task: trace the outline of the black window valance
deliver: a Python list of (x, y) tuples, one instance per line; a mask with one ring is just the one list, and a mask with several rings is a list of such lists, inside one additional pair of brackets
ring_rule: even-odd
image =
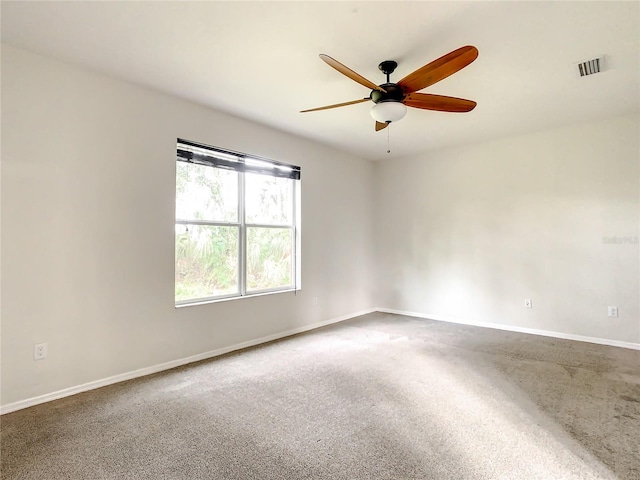
[(242, 172), (248, 172), (293, 179), (300, 180), (301, 175), (301, 171), (300, 167), (255, 156), (229, 150), (219, 148), (181, 139), (178, 139), (177, 150), (177, 160), (192, 163), (200, 164)]

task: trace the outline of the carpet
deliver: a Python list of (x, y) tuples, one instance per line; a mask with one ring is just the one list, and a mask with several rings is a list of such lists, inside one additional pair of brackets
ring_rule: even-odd
[(640, 479), (640, 351), (379, 313), (373, 313), (324, 328), (150, 376), (113, 385), (4, 415), (0, 420), (0, 472), (3, 480), (60, 479), (378, 479)]

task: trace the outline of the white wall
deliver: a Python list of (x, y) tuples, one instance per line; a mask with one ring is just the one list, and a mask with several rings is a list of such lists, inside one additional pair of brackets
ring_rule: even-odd
[[(552, 130), (484, 144), (439, 151), (401, 161), (382, 163), (376, 167), (376, 249), (379, 260), (377, 306), (455, 321), (499, 324), (635, 343), (640, 343), (639, 291), (640, 263), (638, 239), (640, 210), (639, 199), (640, 126), (638, 116), (628, 116), (597, 123)], [(605, 244), (602, 237), (625, 237), (632, 243)], [(608, 305), (619, 306), (619, 318), (607, 318)], [(524, 298), (533, 299), (533, 309), (523, 309)]]
[[(2, 46), (2, 301), (2, 405), (90, 382), (366, 310), (373, 306), (371, 290), (373, 164), (296, 137), (165, 95), (9, 47)], [(302, 166), (302, 291), (178, 309), (174, 308), (174, 240), (175, 154), (177, 136)], [(33, 344), (48, 342), (48, 359), (33, 361)]]
[[(627, 117), (426, 154), (416, 158), (373, 164), (344, 153), (194, 104), (9, 47), (2, 46), (1, 274), (1, 404), (5, 406), (41, 395), (367, 310), (375, 306), (452, 320), (496, 323), (636, 343), (640, 342), (639, 297), (640, 258), (638, 244), (603, 244), (603, 237), (637, 237), (639, 233), (639, 117)], [(173, 247), (175, 176), (175, 141), (177, 136), (301, 165), (303, 178), (303, 290), (296, 296), (290, 293), (174, 309)], [(34, 343), (48, 342), (49, 358), (36, 362), (32, 359)], [(620, 306), (618, 319), (606, 318), (606, 305)], [(523, 309), (523, 298), (533, 298), (533, 310)]]

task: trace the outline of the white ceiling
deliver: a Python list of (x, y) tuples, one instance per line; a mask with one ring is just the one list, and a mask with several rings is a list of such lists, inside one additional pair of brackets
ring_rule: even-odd
[[(640, 3), (636, 2), (252, 2), (1, 2), (2, 42), (71, 62), (334, 146), (370, 160), (392, 158), (448, 146), (478, 142), (531, 131), (640, 111)], [(410, 109), (405, 119), (380, 132), (375, 132), (367, 103), (300, 115), (299, 110), (367, 97), (370, 91), (335, 71), (317, 57), (325, 52), (377, 84), (385, 81), (377, 66), (382, 60), (393, 59), (400, 63), (391, 80), (395, 82), (417, 68), (465, 44), (479, 48), (479, 58), (468, 67), (423, 91), (475, 100), (479, 104), (472, 113), (458, 114)], [(579, 78), (574, 63), (605, 54), (605, 72), (594, 76)], [(392, 154), (387, 154), (387, 130), (390, 134)]]

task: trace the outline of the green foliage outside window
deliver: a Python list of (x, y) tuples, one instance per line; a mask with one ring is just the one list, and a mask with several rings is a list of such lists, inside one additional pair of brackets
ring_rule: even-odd
[[(176, 302), (226, 295), (238, 294), (240, 290), (239, 255), (240, 237), (242, 231), (238, 205), (238, 172), (183, 162), (177, 162), (176, 189), (176, 218), (185, 222), (176, 223), (175, 252), (175, 298)], [(245, 205), (247, 222), (246, 233), (246, 291), (260, 290), (291, 286), (293, 263), (293, 180), (246, 173), (245, 178)], [(228, 223), (232, 225), (208, 225), (203, 223)]]

